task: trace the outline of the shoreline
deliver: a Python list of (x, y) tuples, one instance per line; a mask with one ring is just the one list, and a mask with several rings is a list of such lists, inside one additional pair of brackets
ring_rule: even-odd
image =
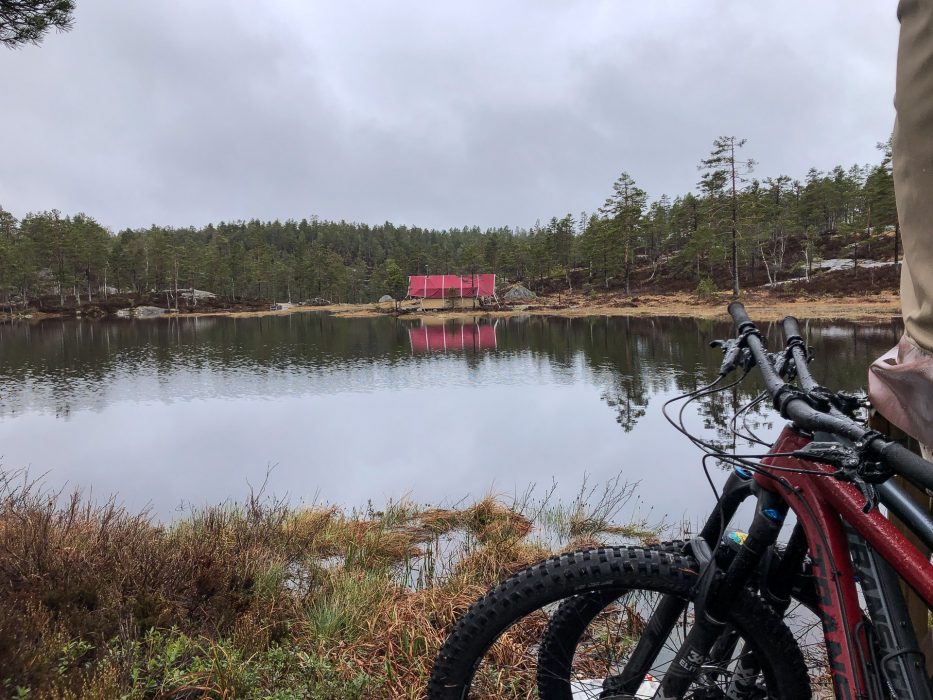
[[(635, 296), (620, 303), (594, 301), (590, 303), (558, 305), (554, 304), (539, 304), (500, 310), (439, 310), (405, 313), (398, 318), (420, 318), (440, 320), (477, 317), (504, 318), (518, 316), (548, 316), (564, 318), (578, 318), (591, 316), (626, 317), (684, 317), (729, 320), (726, 308), (732, 300), (731, 295), (722, 295), (707, 301), (685, 294)], [(777, 321), (790, 314), (802, 319), (836, 319), (882, 321), (899, 318), (901, 313), (899, 296), (892, 293), (854, 297), (823, 297), (805, 300), (788, 300), (753, 292), (739, 297), (753, 319), (764, 321)], [(371, 304), (318, 307), (342, 318), (370, 318), (388, 315), (382, 310)]]
[[(559, 304), (551, 297), (543, 298), (541, 303), (498, 309), (450, 309), (418, 311), (414, 305), (402, 306), (402, 313), (395, 315), (390, 305), (374, 303), (350, 304), (334, 304), (323, 306), (296, 306), (283, 310), (195, 312), (170, 316), (174, 318), (223, 316), (237, 318), (288, 315), (294, 313), (322, 312), (341, 318), (374, 318), (395, 316), (400, 319), (421, 319), (439, 321), (475, 318), (506, 318), (520, 316), (547, 316), (565, 318), (579, 318), (593, 316), (626, 317), (686, 317), (728, 320), (727, 306), (733, 298), (726, 293), (703, 301), (692, 295), (682, 294), (636, 295), (626, 298), (588, 300), (571, 297), (569, 303)], [(770, 294), (753, 291), (740, 297), (751, 315), (760, 321), (777, 321), (790, 314), (803, 319), (834, 319), (882, 321), (901, 317), (899, 295), (891, 292), (868, 296), (820, 297), (803, 300), (786, 300)]]
[[(728, 319), (726, 308), (732, 297), (726, 293), (705, 300), (689, 294), (679, 293), (589, 299), (577, 294), (559, 305), (553, 297), (540, 298), (538, 303), (496, 310), (450, 309), (418, 311), (413, 305), (402, 306), (400, 314), (395, 314), (392, 306), (378, 303), (334, 304), (323, 306), (295, 306), (278, 310), (213, 310), (201, 312), (168, 313), (145, 320), (220, 317), (242, 318), (276, 316), (313, 312), (328, 313), (340, 318), (371, 318), (393, 316), (403, 319), (431, 319), (439, 321), (481, 317), (504, 318), (519, 316), (549, 316), (567, 318), (578, 318), (592, 316), (612, 316), (627, 317), (646, 316), (689, 317), (705, 319)], [(785, 299), (766, 293), (752, 291), (739, 297), (755, 320), (774, 321), (791, 314), (800, 318), (882, 321), (900, 317), (900, 301), (897, 293), (889, 292), (859, 296), (824, 296), (801, 299)], [(0, 322), (22, 321), (35, 322), (52, 319), (93, 317), (70, 314), (35, 312), (26, 316), (0, 315)]]

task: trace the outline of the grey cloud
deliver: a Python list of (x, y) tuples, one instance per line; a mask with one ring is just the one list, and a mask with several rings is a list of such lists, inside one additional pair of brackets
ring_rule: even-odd
[(599, 206), (620, 169), (628, 169), (653, 195), (682, 193), (695, 185), (697, 162), (723, 132), (746, 136), (761, 175), (784, 173), (800, 177), (810, 168), (875, 160), (874, 144), (890, 132), (897, 26), (893, 8), (881, 3), (810, 2), (710, 3), (639, 2), (313, 3), (295, 0), (266, 3), (168, 0), (146, 4), (107, 0), (80, 0), (73, 32), (49, 36), (41, 47), (0, 54), (0, 77), (9, 99), (0, 112), (0, 130), (10, 135), (0, 170), (0, 204), (18, 214), (46, 208), (88, 212), (114, 228), (160, 223), (182, 225), (237, 218), (324, 217), (433, 226), (531, 224), (536, 220)]

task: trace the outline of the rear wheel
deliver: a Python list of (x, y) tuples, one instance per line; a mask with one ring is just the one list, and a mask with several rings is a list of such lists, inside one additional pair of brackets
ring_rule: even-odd
[[(512, 576), (483, 597), (459, 620), (438, 655), (429, 684), (429, 699), (496, 697), (596, 698), (601, 697), (632, 698), (653, 696), (654, 682), (662, 677), (692, 619), (691, 597), (697, 574), (697, 565), (691, 557), (634, 547), (617, 547), (581, 551), (548, 560)], [(707, 664), (685, 697), (700, 698), (724, 698), (739, 669), (754, 668), (754, 677), (745, 685), (755, 692), (748, 697), (810, 698), (810, 690), (806, 667), (790, 632), (770, 609), (748, 593), (737, 598), (726, 621), (733, 635), (712, 664)], [(668, 595), (683, 601), (683, 614), (637, 686), (629, 695), (604, 695), (603, 679), (618, 676), (657, 604)], [(583, 593), (595, 606), (596, 594), (602, 595), (601, 606), (577, 639), (565, 641), (574, 652), (570, 668), (550, 668), (551, 660), (539, 658), (543, 635), (558, 600)], [(559, 681), (552, 690), (547, 684), (549, 677)]]

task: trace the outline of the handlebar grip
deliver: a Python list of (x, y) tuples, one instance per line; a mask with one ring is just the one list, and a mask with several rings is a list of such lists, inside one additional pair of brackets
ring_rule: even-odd
[(882, 460), (897, 473), (916, 483), (929, 489), (933, 484), (933, 464), (925, 460), (899, 443), (889, 442), (876, 451)]
[(751, 322), (743, 304), (737, 301), (733, 301), (728, 306), (728, 311), (734, 320), (737, 326), (741, 326), (742, 324)]
[(802, 338), (797, 318), (792, 316), (788, 316), (783, 319), (782, 324), (785, 340), (788, 341), (793, 338)]

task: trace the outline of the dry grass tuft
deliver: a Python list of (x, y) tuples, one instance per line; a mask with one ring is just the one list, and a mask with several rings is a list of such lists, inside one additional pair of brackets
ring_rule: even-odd
[(463, 511), (464, 527), (475, 536), (478, 541), (484, 544), (497, 544), (509, 541), (522, 539), (531, 533), (533, 526), (531, 520), (515, 510), (504, 505), (491, 496), (487, 497)]

